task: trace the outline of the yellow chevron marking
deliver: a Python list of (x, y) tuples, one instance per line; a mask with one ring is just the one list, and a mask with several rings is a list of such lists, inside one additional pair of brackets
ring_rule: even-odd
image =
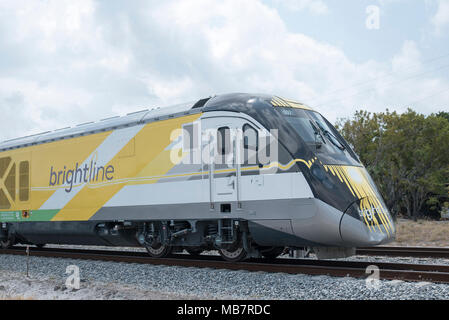
[[(124, 179), (127, 177), (135, 177), (142, 172), (150, 172), (161, 176), (167, 173), (174, 165), (169, 159), (161, 160), (168, 154), (163, 150), (173, 141), (170, 141), (170, 134), (174, 129), (181, 128), (182, 124), (192, 122), (199, 118), (202, 114), (198, 114), (146, 124), (135, 136), (135, 147), (137, 151), (135, 157), (123, 157), (122, 153), (127, 151), (127, 145), (105, 166), (112, 165), (117, 168), (114, 177), (116, 179)], [(56, 221), (84, 221), (89, 219), (108, 201), (119, 191), (123, 188), (125, 184), (108, 184), (102, 188), (93, 189), (86, 186), (51, 220)]]
[(287, 105), (281, 100), (276, 97), (273, 97), (272, 100), (272, 104), (273, 102), (276, 106), (281, 107), (286, 107)]
[(343, 180), (340, 174), (339, 169), (341, 168), (335, 167), (334, 166), (334, 170), (335, 172), (337, 177), (339, 178), (340, 182), (343, 182)]
[(302, 109), (308, 110), (312, 110), (313, 109), (308, 106), (303, 104), (295, 101), (286, 99), (276, 96), (274, 96), (271, 101), (271, 103), (273, 106), (280, 107), (286, 107)]
[(272, 98), (271, 103), (272, 105), (278, 107), (282, 106), (275, 100), (273, 99)]
[[(66, 140), (61, 140), (43, 144), (2, 152), (2, 158), (4, 154), (11, 157), (16, 164), (22, 161), (30, 161), (31, 174), (30, 177), (30, 202), (18, 202), (8, 210), (15, 211), (27, 210), (40, 208), (55, 192), (58, 188), (37, 188), (34, 186), (48, 186), (51, 167), (55, 170), (62, 169), (66, 166), (69, 167), (75, 167), (76, 162), (81, 163), (109, 136), (111, 132), (104, 132), (91, 135), (78, 137)], [(18, 175), (18, 167), (16, 170)]]
[(348, 178), (345, 171), (341, 168), (341, 172), (345, 183), (347, 187), (351, 192), (354, 197), (356, 197), (355, 193), (354, 193), (353, 189), (350, 185), (349, 180), (348, 182)]
[[(342, 183), (344, 183), (352, 193), (355, 196), (360, 200), (360, 207), (365, 223), (371, 231), (376, 228), (381, 232), (383, 232), (378, 219), (379, 218), (381, 223), (388, 234), (393, 231), (392, 223), (388, 217), (384, 207), (382, 205), (369, 181), (369, 177), (367, 176), (366, 169), (358, 167), (342, 166), (325, 166), (325, 169), (330, 171), (333, 175), (338, 177)], [(371, 212), (375, 207), (378, 215), (373, 214), (370, 221), (368, 221), (366, 212)]]

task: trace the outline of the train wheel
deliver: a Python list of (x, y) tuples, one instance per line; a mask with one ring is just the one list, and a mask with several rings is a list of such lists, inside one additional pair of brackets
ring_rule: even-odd
[(192, 247), (186, 247), (184, 248), (190, 255), (195, 256), (199, 256), (204, 250), (200, 248)]
[(269, 247), (267, 248), (262, 249), (264, 250), (260, 250), (260, 252), (264, 258), (271, 259), (272, 259), (276, 258), (284, 252), (284, 247)]
[(235, 248), (227, 250), (228, 249), (220, 249), (219, 252), (222, 258), (227, 261), (237, 262), (238, 261), (242, 261), (247, 255), (247, 253), (243, 247), (240, 246)]
[(11, 246), (10, 240), (3, 240), (5, 241), (0, 241), (0, 248), (5, 249), (10, 248)]
[(13, 246), (14, 244), (14, 239), (10, 237), (6, 240), (4, 240), (0, 241), (0, 248), (5, 249), (7, 249)]
[(171, 253), (172, 249), (172, 247), (170, 246), (160, 244), (156, 244), (158, 245), (148, 246), (145, 247), (150, 256), (156, 258), (162, 258), (167, 256)]

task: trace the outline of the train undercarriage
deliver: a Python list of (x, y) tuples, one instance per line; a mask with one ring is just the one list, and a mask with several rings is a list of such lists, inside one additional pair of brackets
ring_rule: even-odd
[(223, 259), (230, 261), (239, 261), (249, 258), (275, 258), (284, 252), (285, 247), (265, 246), (259, 246), (255, 243), (250, 234), (247, 221), (238, 219), (221, 219), (209, 221), (192, 220), (188, 221), (177, 221), (173, 220), (137, 222), (133, 221), (107, 222), (36, 222), (14, 223), (2, 223), (0, 230), (0, 246), (5, 249), (15, 244), (27, 244), (41, 246), (48, 244), (64, 244), (118, 246), (141, 246), (145, 248), (150, 256), (157, 258), (165, 257), (171, 254), (185, 250), (192, 255), (198, 255), (205, 251), (218, 250)]
[(251, 235), (247, 220), (237, 219), (221, 219), (217, 220), (188, 220), (182, 221), (174, 220), (137, 222), (133, 221), (97, 222), (38, 222), (0, 223), (0, 247), (4, 249), (16, 244), (33, 245), (41, 247), (47, 244), (106, 246), (127, 247), (144, 247), (150, 256), (156, 258), (162, 258), (185, 250), (192, 255), (198, 255), (205, 251), (217, 250), (224, 260), (236, 262), (251, 258), (263, 258), (273, 259), (284, 253), (298, 251), (310, 253), (314, 252), (319, 259), (344, 258), (355, 254), (355, 248), (294, 246), (258, 245)]

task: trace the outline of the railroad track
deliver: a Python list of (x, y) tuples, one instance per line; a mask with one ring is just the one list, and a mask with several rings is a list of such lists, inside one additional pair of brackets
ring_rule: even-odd
[[(352, 261), (324, 261), (304, 259), (275, 259), (271, 260), (261, 259), (252, 259), (247, 261), (236, 263), (224, 261), (218, 256), (201, 255), (196, 257), (180, 254), (165, 258), (158, 259), (149, 257), (146, 253), (137, 252), (99, 250), (58, 249), (48, 248), (38, 249), (33, 247), (30, 251), (30, 256), (106, 261), (173, 266), (238, 270), (273, 272), (279, 272), (293, 274), (326, 275), (340, 277), (347, 277), (364, 278), (368, 276), (366, 270), (369, 265), (376, 265), (380, 271), (380, 279), (391, 280), (418, 281), (424, 281), (442, 283), (449, 283), (449, 265), (431, 265), (396, 263)], [(0, 250), (0, 254), (27, 255), (24, 246), (5, 250)]]
[(445, 258), (449, 259), (449, 248), (427, 247), (396, 247), (381, 246), (377, 247), (357, 248), (356, 253), (358, 255), (383, 256), (419, 257), (424, 258)]

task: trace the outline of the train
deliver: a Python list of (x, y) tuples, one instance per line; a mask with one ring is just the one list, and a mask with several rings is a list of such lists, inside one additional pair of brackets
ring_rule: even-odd
[(270, 94), (229, 93), (169, 107), (159, 107), (30, 136), (0, 142), (0, 246), (5, 249), (17, 244), (42, 246), (49, 244), (144, 247), (152, 258), (160, 258), (185, 250), (190, 254), (196, 255), (216, 249), (225, 260), (236, 261), (257, 257), (276, 258), (288, 248), (313, 251), (319, 259), (341, 258), (353, 255), (356, 247), (376, 246), (394, 240), (395, 225), (378, 189), (355, 152), (329, 121), (306, 104)]

